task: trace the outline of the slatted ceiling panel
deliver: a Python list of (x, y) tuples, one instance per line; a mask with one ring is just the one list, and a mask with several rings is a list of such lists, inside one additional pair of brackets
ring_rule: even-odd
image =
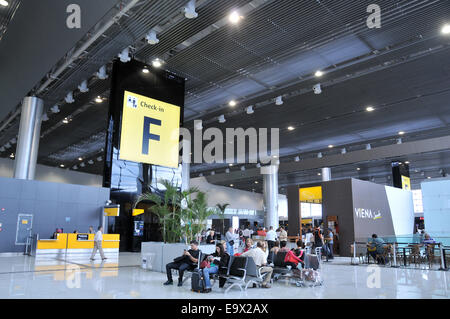
[(183, 19), (175, 28), (171, 28), (167, 31), (157, 35), (161, 42), (155, 45), (147, 45), (137, 52), (137, 57), (144, 59), (148, 57), (159, 56), (171, 50), (176, 46), (197, 33), (208, 27), (222, 17), (227, 15), (232, 8), (239, 7), (249, 2), (246, 0), (229, 0), (225, 1), (221, 0), (208, 0), (196, 10), (199, 15), (197, 19)]

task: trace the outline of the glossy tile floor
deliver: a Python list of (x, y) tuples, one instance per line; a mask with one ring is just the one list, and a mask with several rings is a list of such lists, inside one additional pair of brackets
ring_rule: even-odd
[(322, 286), (310, 288), (299, 288), (285, 281), (274, 282), (272, 289), (257, 289), (249, 288), (245, 293), (235, 287), (225, 294), (216, 284), (210, 294), (198, 294), (190, 291), (190, 280), (186, 281), (183, 287), (161, 285), (166, 279), (165, 274), (143, 270), (140, 266), (140, 253), (122, 253), (101, 263), (98, 259), (90, 263), (88, 257), (71, 257), (66, 260), (44, 257), (37, 258), (25, 256), (7, 257), (0, 257), (0, 298), (65, 298), (69, 299), (120, 298), (175, 298), (179, 299), (210, 298), (223, 298), (227, 299), (250, 298), (258, 299), (269, 298), (297, 298), (301, 299), (320, 298), (450, 298), (450, 272), (446, 271), (413, 269), (389, 268), (374, 266), (351, 266), (348, 259), (338, 258), (331, 262), (322, 264), (321, 275), (324, 281)]

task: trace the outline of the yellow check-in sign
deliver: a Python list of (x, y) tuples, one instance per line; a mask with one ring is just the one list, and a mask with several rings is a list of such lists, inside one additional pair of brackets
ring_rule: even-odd
[(127, 91), (125, 91), (124, 96), (119, 158), (123, 160), (152, 164), (174, 168), (178, 167), (179, 149), (180, 107)]

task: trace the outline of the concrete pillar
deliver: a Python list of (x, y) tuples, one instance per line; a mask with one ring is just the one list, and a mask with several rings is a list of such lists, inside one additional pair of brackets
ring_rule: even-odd
[(322, 168), (322, 174), (321, 172), (322, 177), (322, 181), (330, 181), (331, 179), (331, 171), (329, 167), (326, 167)]
[(43, 100), (33, 96), (23, 98), (17, 146), (16, 151), (14, 170), (14, 178), (33, 180), (35, 176), (35, 171), (39, 146), (41, 122), (42, 122), (42, 116), (44, 103)]
[(182, 157), (182, 182), (181, 189), (182, 191), (186, 190), (190, 188), (190, 176), (191, 148), (191, 144), (190, 140), (186, 139), (182, 139), (182, 150), (183, 148)]
[(263, 174), (263, 192), (265, 211), (265, 227), (269, 228), (271, 225), (275, 229), (279, 228), (278, 205), (278, 166), (276, 165), (267, 166), (261, 167), (261, 174)]

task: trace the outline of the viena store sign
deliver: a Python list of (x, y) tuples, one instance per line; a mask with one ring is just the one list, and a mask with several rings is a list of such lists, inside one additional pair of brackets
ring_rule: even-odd
[(375, 210), (360, 208), (355, 208), (355, 214), (357, 218), (364, 219), (368, 219), (377, 220), (382, 218), (382, 214), (381, 214), (380, 210)]
[[(267, 128), (231, 128), (222, 129), (210, 127), (203, 132), (202, 121), (194, 121), (193, 136), (193, 141), (189, 129), (180, 127), (180, 107), (128, 91), (124, 93), (119, 159), (176, 168), (180, 162), (191, 163), (192, 159), (194, 163), (248, 163), (273, 164), (278, 161), (279, 149), (279, 128), (271, 128), (270, 135), (270, 155), (268, 151), (269, 145)], [(183, 150), (181, 157), (179, 151)], [(190, 145), (193, 145), (192, 153)]]

